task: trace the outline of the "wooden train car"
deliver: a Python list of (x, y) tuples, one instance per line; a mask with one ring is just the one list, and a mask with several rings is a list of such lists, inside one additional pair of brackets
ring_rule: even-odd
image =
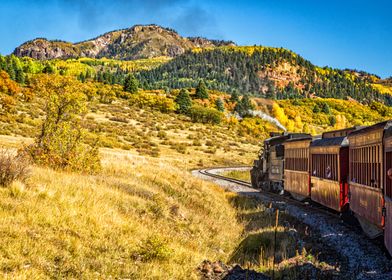
[(392, 127), (390, 127), (385, 131), (384, 138), (384, 183), (384, 188), (385, 210), (385, 222), (384, 235), (385, 245), (391, 255), (392, 255)]
[(311, 176), (311, 199), (316, 202), (334, 210), (340, 212), (346, 211), (348, 208), (348, 186), (349, 146), (347, 136), (350, 132), (354, 131), (358, 128), (354, 127), (352, 128), (327, 132), (323, 133), (322, 138), (312, 141), (310, 148), (310, 158), (311, 164), (310, 168)]
[(284, 143), (285, 153), (284, 181), (284, 190), (290, 193), (295, 199), (300, 200), (304, 200), (310, 196), (310, 187), (309, 164), (309, 148), (312, 138), (309, 134), (301, 138), (288, 140)]
[(353, 132), (348, 136), (349, 142), (349, 173), (350, 171), (349, 184), (350, 208), (355, 214), (366, 234), (372, 238), (376, 237), (382, 233), (385, 222), (384, 201), (384, 195), (383, 191), (384, 183), (385, 168), (383, 148), (384, 136), (384, 132), (392, 125), (392, 121), (386, 121)]

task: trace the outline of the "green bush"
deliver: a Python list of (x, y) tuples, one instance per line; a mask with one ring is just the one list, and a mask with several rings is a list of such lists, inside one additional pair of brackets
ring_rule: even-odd
[(168, 258), (172, 253), (172, 251), (168, 246), (166, 242), (158, 237), (153, 236), (148, 238), (142, 243), (142, 244), (135, 254), (136, 258), (140, 258), (141, 260), (145, 262), (155, 260), (164, 260)]
[(216, 124), (220, 124), (224, 115), (220, 112), (218, 110), (204, 107), (197, 105), (193, 105), (190, 110), (188, 114), (191, 118), (193, 122), (207, 123)]

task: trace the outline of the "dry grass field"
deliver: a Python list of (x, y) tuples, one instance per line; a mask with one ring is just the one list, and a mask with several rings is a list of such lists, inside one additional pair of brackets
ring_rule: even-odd
[[(159, 157), (141, 155), (135, 150), (125, 150), (102, 148), (101, 152), (103, 169), (98, 174), (88, 175), (52, 170), (44, 167), (32, 166), (30, 176), (25, 183), (17, 181), (7, 188), (0, 188), (0, 229), (2, 236), (0, 251), (0, 276), (6, 279), (45, 279), (49, 278), (64, 279), (198, 279), (197, 267), (204, 259), (221, 260), (228, 263), (238, 263), (270, 274), (272, 268), (274, 212), (256, 200), (225, 192), (216, 185), (195, 178), (183, 167), (194, 168), (199, 162), (192, 151), (178, 156), (173, 148), (163, 149)], [(309, 260), (313, 255), (298, 251), (297, 237), (292, 235), (293, 229), (303, 232), (290, 217), (282, 214), (278, 234), (278, 263), (283, 262), (280, 268), (285, 274), (294, 272), (290, 264), (282, 265), (293, 258)], [(0, 142), (7, 147), (17, 148), (22, 143), (28, 143), (31, 139), (2, 136)], [(206, 162), (210, 164), (214, 163), (216, 155), (212, 155)], [(233, 177), (245, 179), (245, 174), (232, 174)], [(227, 160), (233, 154), (221, 154), (222, 159)], [(287, 221), (294, 226), (286, 227)]]
[(234, 249), (243, 229), (241, 223), (237, 222), (235, 210), (229, 203), (224, 192), (212, 184), (195, 179), (188, 173), (165, 160), (142, 156), (126, 151), (103, 150), (103, 170), (97, 175), (84, 175), (55, 171), (40, 167), (32, 167), (31, 176), (25, 183), (15, 182), (8, 188), (0, 188), (0, 213), (2, 240), (0, 248), (0, 270), (2, 278), (19, 279), (61, 278), (74, 279), (106, 279), (111, 277), (125, 279), (188, 279), (197, 278), (195, 267), (205, 259), (225, 259)]

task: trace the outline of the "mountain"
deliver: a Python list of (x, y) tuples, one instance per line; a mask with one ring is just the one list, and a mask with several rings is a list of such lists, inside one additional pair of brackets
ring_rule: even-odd
[[(126, 75), (133, 71), (143, 89), (166, 89), (194, 87), (203, 79), (209, 88), (230, 93), (236, 92), (272, 99), (303, 98), (312, 97), (333, 98), (353, 100), (366, 104), (376, 101), (392, 106), (392, 88), (390, 79), (381, 80), (378, 76), (354, 69), (334, 69), (327, 67), (319, 67), (288, 49), (259, 46), (237, 46), (231, 41), (210, 40), (199, 37), (183, 37), (173, 30), (155, 25), (136, 25), (131, 28), (109, 32), (90, 40), (73, 44), (68, 42), (37, 39), (26, 43), (15, 49), (14, 54), (20, 57), (26, 56), (45, 61), (45, 65), (35, 71), (55, 72), (64, 73), (74, 71), (49, 59), (58, 58), (62, 59), (87, 57), (79, 61), (84, 65), (89, 65), (91, 69), (76, 72), (82, 80), (92, 75), (95, 81), (112, 84), (122, 84)], [(22, 73), (27, 71), (23, 68), (11, 70), (1, 64), (8, 64), (0, 62), (0, 69), (6, 70), (14, 80), (23, 81)], [(109, 64), (98, 60), (103, 57), (116, 59)], [(142, 58), (150, 58), (147, 65), (145, 60), (137, 61)], [(85, 61), (88, 57), (96, 61)], [(131, 66), (126, 63), (136, 63)], [(133, 60), (125, 63), (124, 60)]]
[(18, 47), (14, 50), (13, 54), (20, 57), (26, 56), (41, 60), (76, 58), (80, 57), (99, 58), (104, 57), (123, 60), (129, 60), (165, 56), (174, 57), (184, 53), (186, 51), (198, 47), (213, 47), (225, 45), (236, 45), (230, 41), (209, 40), (199, 37), (182, 37), (175, 31), (171, 29), (152, 24), (153, 25), (136, 25), (127, 29), (118, 30), (106, 33), (93, 39), (77, 43), (73, 43), (56, 40), (51, 41), (43, 38), (38, 38), (27, 42)]

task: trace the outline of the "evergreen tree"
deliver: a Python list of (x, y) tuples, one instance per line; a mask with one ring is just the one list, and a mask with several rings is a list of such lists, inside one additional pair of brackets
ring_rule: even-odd
[(237, 91), (236, 90), (231, 93), (230, 101), (233, 102), (238, 102), (239, 100), (239, 96)]
[(330, 108), (328, 104), (327, 103), (323, 103), (321, 111), (326, 114), (329, 114), (330, 112)]
[(338, 122), (337, 121), (335, 116), (331, 116), (330, 115), (329, 120), (331, 126), (336, 126), (334, 125)]
[(176, 103), (178, 107), (177, 108), (177, 112), (183, 114), (184, 114), (188, 113), (192, 105), (192, 101), (189, 94), (187, 90), (183, 89), (182, 88), (180, 92), (177, 96), (175, 100)]
[(314, 114), (315, 113), (319, 113), (320, 112), (320, 108), (318, 104), (316, 104), (313, 109)]
[(237, 103), (234, 109), (235, 113), (236, 112), (242, 117), (250, 116), (251, 115), (250, 111), (254, 109), (254, 107), (249, 97), (250, 96), (244, 95), (241, 100)]
[(215, 103), (215, 105), (218, 111), (223, 112), (224, 112), (225, 109), (224, 104), (221, 98), (218, 98)]
[(198, 85), (196, 89), (196, 98), (201, 99), (208, 99), (209, 97), (207, 88), (203, 80), (201, 80)]
[(86, 78), (83, 72), (81, 72), (78, 77), (78, 80), (82, 82), (85, 82), (86, 80)]
[(128, 92), (132, 94), (134, 94), (138, 92), (138, 88), (139, 84), (138, 80), (133, 76), (135, 75), (130, 74), (128, 75), (127, 75), (124, 81), (124, 85), (123, 87), (124, 91)]
[(50, 63), (46, 63), (46, 64), (43, 70), (41, 71), (44, 73), (49, 74), (53, 74), (55, 73), (55, 69), (54, 68)]
[(21, 84), (24, 84), (25, 82), (25, 75), (23, 71), (21, 70), (23, 69), (17, 69), (15, 73), (15, 81)]

